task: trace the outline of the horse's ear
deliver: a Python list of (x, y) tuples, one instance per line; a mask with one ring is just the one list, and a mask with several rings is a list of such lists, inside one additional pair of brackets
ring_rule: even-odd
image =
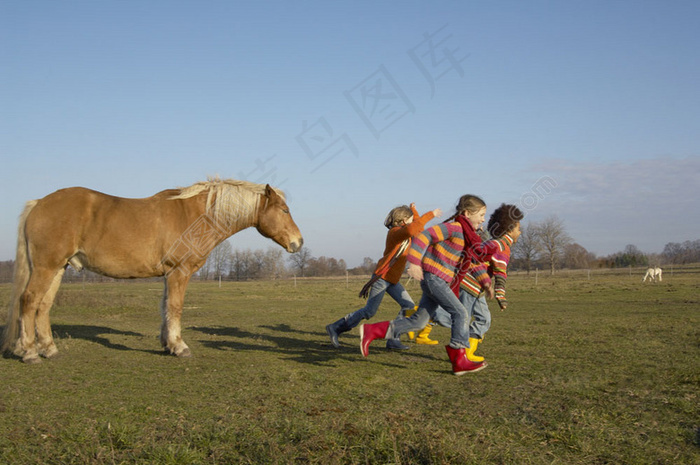
[(273, 197), (275, 193), (273, 188), (268, 184), (266, 184), (265, 191), (265, 193), (266, 197), (271, 198)]

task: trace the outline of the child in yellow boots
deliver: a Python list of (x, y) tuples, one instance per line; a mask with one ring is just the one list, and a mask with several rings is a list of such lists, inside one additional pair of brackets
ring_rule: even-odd
[[(485, 299), (485, 293), (491, 298), (495, 297), (502, 312), (507, 306), (506, 294), (507, 266), (509, 262), (511, 253), (511, 247), (518, 239), (521, 233), (520, 228), (520, 222), (525, 215), (514, 205), (503, 204), (494, 211), (489, 220), (487, 229), (492, 238), (489, 242), (495, 243), (498, 247), (498, 252), (494, 253), (489, 261), (472, 267), (460, 284), (460, 300), (470, 313), (467, 321), (471, 321), (469, 328), (469, 348), (466, 352), (467, 358), (474, 362), (483, 362), (485, 358), (475, 355), (477, 347), (490, 327), (491, 321), (491, 315)], [(494, 285), (492, 288), (491, 279), (493, 278)]]
[[(469, 327), (469, 348), (465, 350), (467, 358), (473, 362), (484, 362), (484, 357), (475, 355), (475, 351), (489, 329), (491, 322), (491, 316), (486, 297), (496, 299), (502, 311), (506, 309), (507, 303), (505, 291), (507, 275), (507, 266), (509, 262), (511, 253), (511, 247), (518, 239), (521, 233), (520, 228), (520, 222), (525, 215), (514, 205), (503, 204), (494, 211), (489, 220), (487, 229), (492, 238), (488, 243), (495, 243), (499, 249), (488, 262), (472, 265), (460, 284), (460, 291), (459, 300), (468, 311), (467, 320)], [(441, 318), (441, 314), (447, 314), (443, 308), (439, 307), (436, 311), (436, 319), (441, 326), (450, 327), (450, 320)], [(432, 328), (428, 325), (418, 336), (431, 342), (420, 342), (416, 338), (416, 343), (428, 344), (437, 342), (426, 338)]]
[[(439, 344), (439, 341), (430, 339), (429, 335), (435, 323), (431, 320), (418, 334), (418, 336), (412, 331), (407, 333), (410, 340), (414, 340), (415, 344), (430, 345), (435, 345)], [(418, 309), (418, 306), (416, 306), (411, 310), (407, 310), (404, 316), (409, 317), (415, 313)]]

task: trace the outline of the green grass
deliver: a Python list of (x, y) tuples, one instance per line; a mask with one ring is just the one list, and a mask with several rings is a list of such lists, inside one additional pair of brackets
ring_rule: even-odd
[[(700, 270), (691, 269), (664, 276), (664, 283), (641, 284), (641, 277), (624, 273), (560, 274), (553, 277), (516, 274), (509, 281), (509, 310), (493, 312), (493, 325), (479, 351), (490, 363), (484, 371), (455, 378), (443, 347), (450, 337), (447, 330), (437, 327), (430, 336), (440, 340), (440, 346), (412, 346), (408, 352), (389, 352), (376, 340), (366, 360), (360, 354), (357, 328), (341, 337), (342, 349), (332, 348), (324, 326), (363, 304), (356, 296), (363, 280), (307, 280), (244, 283), (193, 283), (188, 290), (182, 333), (195, 355), (187, 360), (163, 355), (158, 342), (161, 284), (150, 282), (63, 285), (51, 315), (60, 356), (31, 367), (14, 358), (0, 359), (0, 464), (277, 464), (300, 463), (339, 464), (700, 464), (698, 389), (700, 385)], [(387, 297), (374, 321), (393, 318), (399, 308)], [(1, 285), (0, 304), (7, 306), (10, 285)], [(415, 300), (421, 296), (417, 284), (408, 285)]]

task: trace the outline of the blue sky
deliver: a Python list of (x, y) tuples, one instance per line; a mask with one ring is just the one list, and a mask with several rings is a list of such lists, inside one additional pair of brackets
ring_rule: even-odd
[[(249, 1), (61, 1), (0, 1), (0, 193), (0, 261), (14, 258), (17, 218), (25, 202), (76, 184), (123, 197), (144, 197), (166, 188), (189, 185), (213, 175), (273, 184), (286, 191), (293, 214), (313, 255), (343, 258), (351, 267), (381, 255), (385, 236), (384, 217), (393, 206), (415, 202), (421, 212), (439, 207), (450, 215), (460, 194), (482, 195), (492, 209), (502, 202), (519, 203), (533, 222), (557, 214), (574, 240), (598, 256), (613, 253), (632, 243), (645, 252), (661, 252), (666, 243), (699, 239), (700, 147), (700, 1), (347, 1)], [(232, 237), (233, 248), (266, 248), (273, 245), (250, 230)]]

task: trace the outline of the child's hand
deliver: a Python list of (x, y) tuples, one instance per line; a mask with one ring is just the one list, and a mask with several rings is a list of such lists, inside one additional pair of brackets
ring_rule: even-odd
[(493, 287), (491, 283), (489, 283), (489, 284), (485, 286), (484, 290), (488, 299), (493, 299), (495, 295), (495, 292)]
[(408, 265), (407, 274), (412, 278), (418, 281), (422, 281), (423, 279), (423, 273), (422, 269), (419, 265), (413, 264), (412, 263)]
[(436, 208), (438, 209), (433, 210), (434, 217), (438, 218), (442, 216), (442, 210), (440, 208)]

